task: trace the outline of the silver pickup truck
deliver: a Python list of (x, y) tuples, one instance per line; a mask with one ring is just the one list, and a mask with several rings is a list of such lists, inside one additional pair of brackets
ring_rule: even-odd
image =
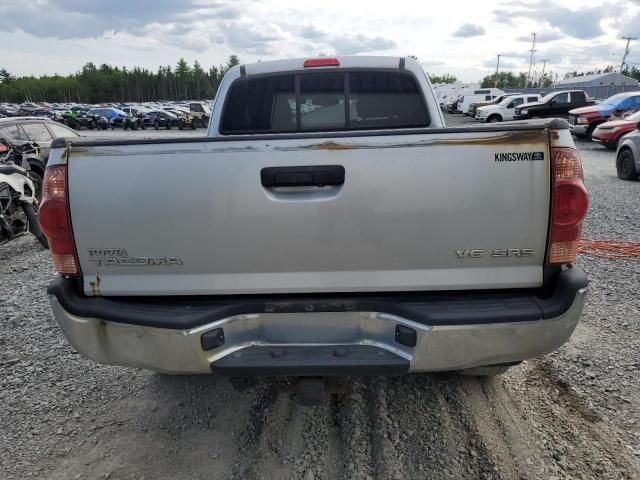
[(207, 137), (120, 140), (60, 139), (54, 142), (46, 172), (40, 218), (59, 276), (47, 289), (55, 317), (74, 349), (97, 362), (175, 373), (213, 373), (232, 377), (281, 376), (399, 375), (410, 372), (457, 371), (478, 375), (498, 373), (523, 360), (551, 352), (569, 339), (582, 313), (588, 281), (583, 271), (574, 264), (588, 202), (580, 161), (566, 121), (553, 119), (447, 129), (425, 72), (412, 58), (383, 57), (321, 58), (254, 63), (230, 69), (215, 98)]

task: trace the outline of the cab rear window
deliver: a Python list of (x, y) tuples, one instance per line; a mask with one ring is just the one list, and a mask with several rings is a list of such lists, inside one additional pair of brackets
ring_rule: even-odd
[(427, 127), (430, 122), (425, 102), (415, 78), (411, 74), (400, 72), (368, 71), (355, 71), (324, 73), (272, 75), (235, 80), (231, 87), (224, 105), (220, 132), (225, 134), (278, 133)]

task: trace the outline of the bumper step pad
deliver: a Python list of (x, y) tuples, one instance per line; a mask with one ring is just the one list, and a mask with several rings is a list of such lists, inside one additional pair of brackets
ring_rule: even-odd
[(239, 350), (211, 363), (211, 370), (216, 374), (228, 376), (306, 376), (359, 375), (401, 375), (409, 372), (410, 362), (406, 359), (379, 347), (364, 345), (334, 345), (332, 346), (253, 346)]

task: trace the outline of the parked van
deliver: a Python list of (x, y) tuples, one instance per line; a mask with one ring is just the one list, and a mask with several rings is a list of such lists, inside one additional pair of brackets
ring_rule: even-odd
[(476, 114), (475, 118), (483, 122), (488, 122), (492, 123), (513, 120), (516, 107), (523, 104), (533, 102), (538, 102), (541, 97), (539, 94), (521, 94), (504, 98), (500, 103), (496, 104), (479, 107)]
[(489, 101), (493, 100), (496, 97), (504, 94), (505, 92), (499, 89), (495, 88), (488, 88), (484, 89), (477, 89), (470, 93), (465, 93), (463, 97), (459, 103), (457, 111), (460, 113), (466, 113), (469, 109), (471, 103)]

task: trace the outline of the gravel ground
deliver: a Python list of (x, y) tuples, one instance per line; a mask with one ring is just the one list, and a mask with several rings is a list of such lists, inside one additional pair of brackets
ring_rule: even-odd
[[(495, 380), (482, 380), (446, 375), (413, 375), (400, 378), (353, 378), (345, 393), (318, 407), (302, 407), (266, 380), (240, 394), (226, 380), (203, 376), (166, 376), (143, 371), (97, 365), (79, 356), (66, 342), (53, 319), (45, 297), (45, 285), (54, 277), (47, 254), (30, 237), (24, 237), (0, 248), (0, 479), (48, 478), (57, 479), (154, 479), (159, 478), (314, 479), (636, 479), (640, 478), (640, 357), (640, 262), (579, 258), (592, 281), (583, 320), (569, 343), (550, 356), (525, 363)], [(584, 231), (586, 237), (640, 241), (640, 182), (622, 182), (615, 177), (614, 154), (594, 144), (579, 143), (592, 203)], [(145, 136), (164, 135), (149, 131)]]

